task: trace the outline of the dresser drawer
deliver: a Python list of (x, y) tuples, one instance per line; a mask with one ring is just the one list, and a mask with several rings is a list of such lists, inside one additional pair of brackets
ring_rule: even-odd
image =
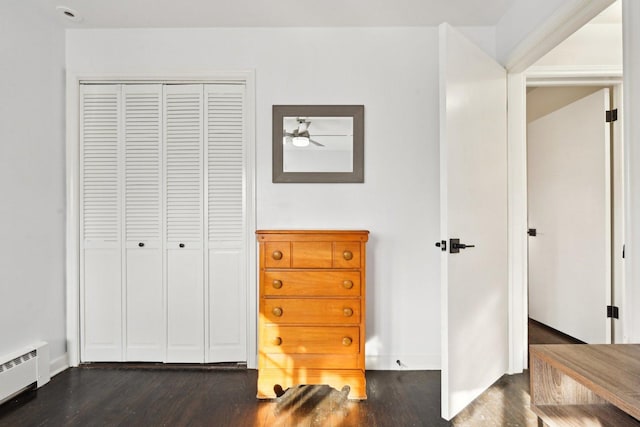
[(265, 243), (264, 260), (264, 264), (266, 268), (296, 268), (300, 269), (311, 268), (317, 269), (340, 268), (350, 268), (355, 269), (360, 268), (360, 242), (340, 241), (281, 241), (270, 241)]
[(360, 268), (360, 257), (361, 255), (360, 250), (361, 244), (358, 242), (338, 241), (340, 242), (333, 242), (333, 268)]
[(262, 343), (261, 348), (264, 353), (318, 354), (354, 354), (359, 352), (359, 326), (347, 327), (282, 326), (274, 325), (265, 325), (261, 339)]
[(321, 324), (359, 324), (360, 320), (360, 299), (298, 299), (265, 298), (263, 302), (264, 305), (263, 314), (267, 322), (282, 324), (302, 323)]
[(306, 242), (292, 241), (292, 268), (332, 268), (332, 263), (333, 249), (332, 242)]
[(264, 253), (260, 254), (264, 257), (264, 264), (266, 268), (291, 268), (291, 242), (283, 242), (275, 241), (273, 242), (266, 242), (264, 245)]
[(270, 369), (278, 369), (290, 372), (301, 367), (305, 369), (363, 369), (360, 360), (360, 354), (298, 354), (270, 353), (264, 360), (263, 368)]
[(361, 285), (360, 272), (344, 271), (265, 271), (263, 274), (263, 295), (270, 296), (361, 296)]

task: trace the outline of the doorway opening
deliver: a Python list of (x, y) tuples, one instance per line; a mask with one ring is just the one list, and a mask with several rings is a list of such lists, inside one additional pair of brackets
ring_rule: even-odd
[[(621, 134), (621, 117), (615, 118), (616, 106), (620, 104), (621, 82), (615, 80), (605, 83), (584, 79), (568, 84), (551, 78), (527, 84), (527, 175), (528, 221), (528, 314), (530, 329), (549, 328), (549, 332), (585, 343), (613, 343), (622, 341), (618, 325), (612, 321), (613, 307), (619, 306), (623, 281), (623, 156)], [(539, 344), (540, 336), (536, 334), (528, 340)]]

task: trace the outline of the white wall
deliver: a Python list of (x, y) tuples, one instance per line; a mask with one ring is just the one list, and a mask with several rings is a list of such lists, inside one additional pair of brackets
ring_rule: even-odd
[(498, 61), (504, 64), (509, 56), (520, 43), (546, 21), (550, 17), (560, 9), (571, 3), (575, 3), (581, 0), (513, 0), (510, 7), (500, 20), (496, 26), (496, 38), (497, 40), (496, 49)]
[(65, 242), (64, 95), (64, 32), (49, 19), (39, 16), (32, 3), (18, 0), (3, 1), (0, 20), (0, 95), (0, 187), (0, 288), (0, 356), (16, 351), (36, 341), (43, 340), (49, 342), (51, 359), (56, 360), (65, 354)]
[(527, 93), (526, 105), (527, 125), (535, 120), (553, 112), (589, 95), (601, 89), (603, 87), (595, 86), (554, 86), (550, 87), (544, 87), (528, 88)]
[(535, 67), (561, 67), (572, 66), (606, 68), (617, 67), (622, 68), (622, 26), (618, 24), (588, 24), (577, 31), (534, 64)]
[[(439, 212), (437, 28), (288, 28), (284, 29), (169, 29), (147, 30), (68, 30), (67, 35), (67, 69), (74, 72), (142, 74), (203, 73), (214, 70), (254, 69), (256, 74), (257, 225), (260, 229), (291, 228), (356, 228), (371, 230), (368, 252), (367, 350), (370, 368), (395, 368), (397, 358), (410, 368), (438, 368), (440, 363), (439, 251), (433, 245), (439, 238)], [(272, 104), (363, 104), (365, 108), (365, 184), (271, 184), (271, 108)]]

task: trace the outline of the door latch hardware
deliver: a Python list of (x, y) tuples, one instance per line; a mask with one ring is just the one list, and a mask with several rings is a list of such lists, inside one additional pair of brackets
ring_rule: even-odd
[(460, 243), (460, 239), (457, 238), (453, 239), (454, 238), (450, 239), (450, 247), (449, 249), (450, 253), (459, 253), (460, 249), (472, 248), (476, 245), (472, 245)]
[(446, 240), (441, 240), (443, 241), (437, 242), (436, 241), (435, 246), (441, 248), (441, 251), (446, 251), (446, 247), (447, 243)]

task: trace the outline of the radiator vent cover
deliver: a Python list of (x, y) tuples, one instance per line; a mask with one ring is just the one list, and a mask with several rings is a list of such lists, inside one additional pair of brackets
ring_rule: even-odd
[(50, 378), (49, 353), (48, 344), (45, 342), (40, 342), (26, 348), (0, 358), (0, 404), (23, 390), (29, 386), (35, 384), (39, 387), (47, 383)]
[(6, 362), (0, 366), (0, 373), (4, 372), (17, 366), (27, 361), (36, 357), (36, 350), (33, 351)]

